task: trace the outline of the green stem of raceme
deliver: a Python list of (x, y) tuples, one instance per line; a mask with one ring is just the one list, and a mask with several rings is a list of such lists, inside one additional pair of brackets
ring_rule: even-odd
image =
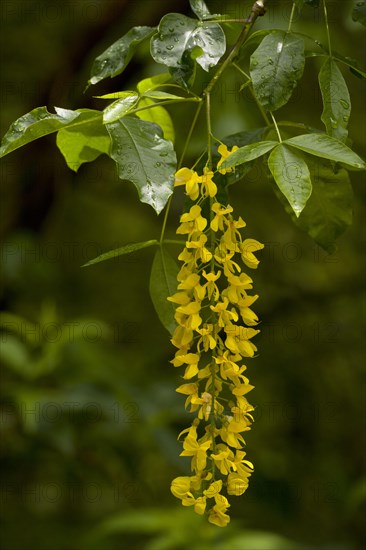
[(186, 139), (184, 145), (178, 164), (177, 169), (178, 171), (181, 167), (185, 156), (194, 130), (200, 113), (203, 106), (203, 102), (201, 101), (198, 105), (194, 116)]
[(212, 139), (211, 116), (211, 95), (210, 93), (206, 93), (206, 113), (207, 135), (207, 150), (208, 156), (207, 165), (209, 170), (213, 169), (212, 168)]
[(288, 28), (287, 32), (290, 33), (296, 9), (296, 6), (295, 1), (292, 6), (292, 8), (289, 21)]
[(328, 48), (329, 52), (329, 56), (332, 57), (332, 50), (330, 37), (330, 33), (328, 19), (326, 3), (326, 0), (323, 0), (323, 10), (325, 21), (326, 30), (327, 34)]
[[(200, 100), (196, 110), (184, 145), (183, 150), (181, 155), (177, 167), (177, 171), (181, 168), (187, 149), (195, 127), (200, 113), (203, 105), (203, 102)], [(164, 240), (165, 231), (168, 217), (169, 215), (173, 195), (171, 195), (168, 201), (165, 212), (164, 217), (160, 238), (160, 245), (161, 245), (168, 240)]]
[(270, 110), (270, 115), (273, 121), (274, 126), (276, 130), (279, 140), (280, 143), (282, 143), (282, 140), (280, 132), (275, 118), (272, 112)]

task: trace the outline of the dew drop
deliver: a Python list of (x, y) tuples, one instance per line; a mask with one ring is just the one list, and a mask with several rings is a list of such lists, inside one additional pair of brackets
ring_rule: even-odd
[(175, 27), (169, 27), (169, 30), (168, 28), (169, 32), (173, 33), (175, 29), (173, 28)]
[(346, 123), (348, 123), (350, 117), (346, 115), (343, 116), (343, 121)]
[(338, 123), (335, 119), (331, 118), (330, 119), (331, 127), (335, 129), (336, 128), (338, 127)]
[(168, 45), (167, 44), (166, 49), (170, 51), (174, 49), (174, 45)]
[(156, 166), (157, 168), (161, 166), (161, 162), (156, 162), (155, 164), (155, 168)]
[(349, 103), (345, 100), (343, 99), (341, 99), (339, 100), (343, 108), (348, 109), (349, 107)]
[(178, 37), (174, 37), (174, 42), (178, 43), (179, 42), (179, 38)]
[(274, 62), (272, 58), (269, 58), (268, 61), (269, 64), (272, 65), (273, 65)]

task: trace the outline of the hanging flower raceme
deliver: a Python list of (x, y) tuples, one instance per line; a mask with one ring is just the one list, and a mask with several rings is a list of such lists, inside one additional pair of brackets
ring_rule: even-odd
[[(177, 325), (171, 341), (177, 349), (172, 365), (185, 368), (182, 374), (184, 382), (176, 391), (186, 396), (185, 407), (195, 415), (191, 426), (178, 436), (183, 439), (182, 456), (190, 457), (192, 475), (175, 478), (171, 486), (172, 494), (182, 501), (183, 506), (193, 506), (196, 513), (207, 514), (210, 522), (219, 526), (226, 526), (231, 519), (227, 512), (230, 505), (225, 495), (243, 495), (254, 466), (246, 459), (244, 433), (249, 430), (253, 421), (253, 408), (245, 396), (253, 389), (244, 373), (247, 367), (242, 361), (254, 356), (257, 349), (251, 339), (259, 332), (255, 327), (259, 319), (251, 307), (258, 296), (247, 293), (253, 289), (252, 278), (241, 269), (245, 266), (254, 270), (259, 264), (254, 252), (263, 248), (262, 244), (251, 238), (242, 239), (242, 231), (246, 225), (242, 218), (233, 218), (233, 208), (216, 201), (217, 187), (213, 180), (214, 172), (206, 168), (201, 176), (189, 168), (181, 168), (176, 175), (176, 185), (185, 185), (186, 195), (194, 202), (187, 213), (183, 213), (177, 233), (187, 236), (185, 247), (178, 258), (182, 263), (178, 276), (178, 291), (168, 299), (176, 305), (175, 318)], [(223, 174), (229, 171), (221, 168), (222, 163), (231, 153), (224, 144), (218, 149), (221, 156), (216, 169)]]

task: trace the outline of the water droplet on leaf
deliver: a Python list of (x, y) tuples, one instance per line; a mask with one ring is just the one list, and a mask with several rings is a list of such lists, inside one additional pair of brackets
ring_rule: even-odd
[(349, 107), (349, 103), (345, 100), (343, 99), (341, 99), (339, 100), (343, 108), (348, 109)]

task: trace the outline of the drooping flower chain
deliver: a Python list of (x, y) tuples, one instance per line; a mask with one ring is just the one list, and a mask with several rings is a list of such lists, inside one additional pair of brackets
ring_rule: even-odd
[[(254, 409), (246, 399), (246, 394), (253, 388), (244, 374), (246, 367), (242, 362), (243, 358), (252, 358), (257, 349), (251, 340), (259, 331), (253, 328), (258, 322), (257, 316), (251, 308), (258, 296), (249, 295), (246, 291), (252, 289), (252, 280), (241, 268), (242, 263), (252, 269), (257, 267), (259, 262), (253, 253), (263, 248), (262, 244), (253, 239), (243, 239), (240, 231), (246, 224), (240, 217), (236, 220), (232, 216), (233, 208), (229, 205), (222, 205), (216, 199), (217, 187), (213, 180), (214, 173), (206, 168), (201, 176), (186, 167), (177, 172), (175, 185), (185, 185), (186, 193), (194, 203), (188, 211), (181, 216), (181, 223), (177, 230), (178, 234), (186, 235), (186, 246), (178, 258), (183, 264), (178, 275), (178, 291), (168, 299), (176, 305), (175, 319), (178, 325), (173, 335), (172, 342), (177, 351), (172, 362), (175, 367), (185, 366), (184, 382), (176, 391), (187, 396), (185, 405), (196, 417), (190, 427), (182, 431), (179, 437), (184, 435), (182, 456), (190, 456), (193, 476), (179, 476), (172, 481), (171, 492), (186, 506), (193, 506), (196, 513), (201, 514), (208, 513), (208, 521), (219, 526), (225, 526), (230, 520), (227, 510), (230, 505), (224, 493), (239, 496), (245, 492), (253, 467), (252, 463), (245, 459), (243, 432), (248, 431), (253, 420), (251, 413)], [(219, 150), (221, 158), (217, 166), (219, 172), (224, 174), (229, 170), (221, 169), (222, 162), (230, 153), (225, 145), (220, 145)]]

